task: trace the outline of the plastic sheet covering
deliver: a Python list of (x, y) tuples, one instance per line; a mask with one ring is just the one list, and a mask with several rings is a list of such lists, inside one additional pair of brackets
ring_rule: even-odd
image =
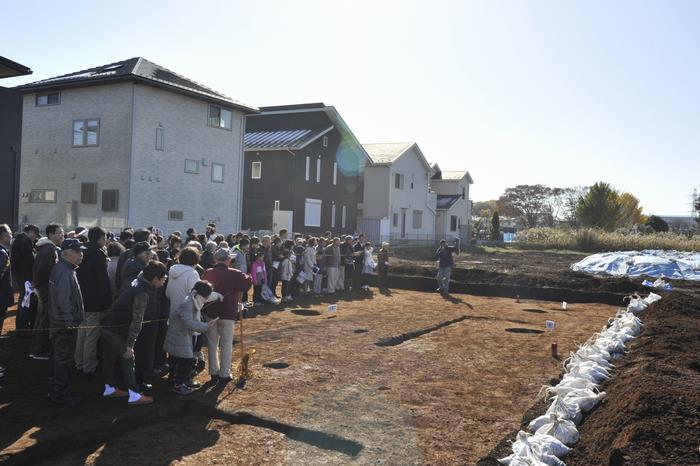
[(572, 270), (586, 273), (633, 277), (646, 276), (657, 278), (667, 278), (681, 280), (700, 280), (700, 253), (694, 252), (663, 251), (659, 250), (644, 250), (642, 251), (628, 251), (601, 253), (589, 256), (571, 266)]

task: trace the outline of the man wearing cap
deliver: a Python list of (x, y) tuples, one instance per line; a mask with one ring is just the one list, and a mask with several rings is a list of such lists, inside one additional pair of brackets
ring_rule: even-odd
[(226, 382), (231, 380), (231, 365), (233, 346), (234, 322), (238, 315), (239, 302), (243, 293), (248, 291), (252, 284), (252, 280), (250, 276), (238, 270), (230, 268), (232, 256), (230, 250), (223, 248), (216, 251), (214, 258), (215, 266), (205, 272), (203, 279), (211, 283), (215, 291), (224, 296), (223, 301), (216, 301), (201, 311), (210, 319), (220, 318), (216, 324), (210, 327), (207, 333), (207, 338), (210, 376), (213, 383), (220, 381)]
[[(134, 256), (133, 249), (128, 249), (121, 254), (117, 262), (116, 285), (117, 290), (121, 290), (122, 283), (123, 269), (130, 259)], [(134, 231), (132, 237), (135, 243), (144, 242), (150, 243), (151, 233), (149, 230), (141, 228)]]
[(153, 257), (153, 246), (144, 240), (135, 244), (131, 250), (132, 256), (125, 264), (121, 272), (121, 285), (119, 289), (120, 294), (125, 289), (129, 288), (138, 275)]
[(71, 405), (78, 405), (81, 399), (71, 394), (69, 387), (77, 339), (77, 328), (84, 319), (84, 307), (80, 287), (75, 270), (81, 265), (85, 248), (79, 240), (68, 238), (61, 243), (61, 254), (58, 262), (52, 269), (49, 280), (49, 307), (50, 337), (53, 351), (49, 382), (50, 386), (50, 397), (53, 402)]
[(452, 269), (454, 264), (454, 254), (459, 255), (459, 239), (455, 238), (455, 246), (448, 246), (447, 242), (444, 239), (440, 241), (440, 246), (436, 253), (436, 259), (438, 262), (438, 275), (437, 273), (438, 290), (443, 296), (447, 296), (449, 293), (449, 289)]

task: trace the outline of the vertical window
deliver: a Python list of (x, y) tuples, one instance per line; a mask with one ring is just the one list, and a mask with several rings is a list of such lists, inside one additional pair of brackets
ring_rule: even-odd
[(450, 231), (456, 231), (457, 229), (457, 221), (458, 217), (453, 215), (452, 214), (450, 221)]
[(36, 97), (35, 106), (45, 106), (56, 105), (60, 104), (60, 92), (50, 92), (52, 93), (37, 94)]
[(398, 227), (398, 213), (393, 213), (392, 216), (392, 221), (393, 227)]
[(102, 211), (107, 212), (117, 212), (119, 209), (119, 190), (102, 190)]
[(231, 130), (232, 126), (232, 111), (215, 105), (210, 105), (209, 112), (208, 124), (212, 127), (226, 129)]
[(465, 199), (466, 197), (466, 191), (465, 187), (462, 187), (462, 196), (461, 194), (462, 199)]
[(223, 183), (224, 181), (224, 165), (222, 164), (213, 163), (212, 166), (211, 180), (212, 182)]
[(317, 158), (316, 171), (316, 181), (317, 183), (320, 182), (321, 170), (321, 157)]
[(185, 162), (185, 167), (184, 169), (185, 173), (199, 174), (199, 162), (198, 160), (186, 159)]
[(258, 162), (252, 162), (251, 171), (251, 178), (254, 179), (261, 179), (261, 161), (256, 161)]
[(321, 213), (322, 201), (318, 199), (311, 199), (307, 198), (305, 201), (304, 222), (304, 226), (317, 227), (321, 227)]
[(87, 120), (77, 120), (73, 121), (73, 147), (95, 146), (99, 146), (99, 137), (100, 123), (99, 119), (91, 119)]
[(331, 228), (335, 228), (336, 220), (336, 205), (333, 203), (331, 207)]
[(56, 203), (57, 199), (57, 190), (33, 189), (30, 193), (30, 202), (35, 203)]
[(328, 145), (328, 138), (327, 136), (323, 136), (322, 143), (323, 147), (327, 147)]
[(280, 210), (280, 202), (279, 200), (275, 200), (273, 210), (278, 211)]
[(413, 190), (414, 186), (414, 175), (412, 174), (411, 176), (410, 189)]
[(422, 227), (422, 211), (420, 210), (413, 210), (413, 220), (412, 225), (413, 223), (413, 229), (421, 229)]
[(333, 169), (333, 185), (337, 185), (337, 162), (334, 162)]
[(164, 149), (164, 132), (163, 128), (158, 127), (160, 128), (156, 128), (156, 136), (155, 149), (161, 151), (165, 150)]
[(86, 204), (97, 204), (97, 183), (81, 183), (81, 203)]
[(347, 210), (345, 205), (342, 206), (341, 215), (341, 228), (346, 228), (346, 222)]
[(404, 187), (404, 176), (401, 174), (395, 174), (395, 181), (394, 186), (395, 184), (395, 189), (403, 189)]
[(310, 158), (308, 155), (306, 158), (305, 178), (306, 182), (310, 180)]

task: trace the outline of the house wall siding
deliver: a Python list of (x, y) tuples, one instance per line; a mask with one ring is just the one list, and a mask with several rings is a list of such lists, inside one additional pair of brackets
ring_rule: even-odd
[[(33, 189), (55, 189), (57, 193), (56, 203), (30, 203), (26, 197), (19, 200), (19, 219), (21, 223), (31, 222), (42, 226), (53, 221), (66, 223), (69, 228), (78, 224), (85, 226), (101, 225), (108, 228), (120, 228), (126, 225), (126, 216), (128, 208), (129, 166), (131, 137), (132, 83), (115, 84), (62, 90), (60, 105), (35, 107), (35, 93), (25, 94), (23, 99), (22, 140), (20, 180), (20, 194), (25, 197)], [(99, 147), (72, 147), (72, 126), (75, 119), (100, 118)], [(101, 212), (101, 194), (103, 189), (119, 189), (119, 212)], [(81, 186), (82, 182), (98, 182), (98, 195), (97, 204), (81, 204)]]
[(462, 188), (465, 187), (465, 199), (460, 199), (451, 207), (447, 213), (436, 220), (436, 233), (438, 236), (442, 235), (449, 236), (456, 235), (460, 232), (450, 230), (451, 215), (459, 216), (461, 225), (469, 225), (471, 217), (471, 203), (469, 199), (469, 183), (465, 180), (431, 180), (431, 187), (437, 194), (454, 195), (461, 195)]
[[(394, 212), (399, 214), (399, 223), (395, 228), (392, 221), (390, 224), (392, 236), (401, 237), (401, 215), (402, 209), (406, 209), (406, 238), (435, 235), (435, 205), (429, 199), (428, 195), (430, 170), (423, 164), (415, 149), (410, 149), (408, 152), (393, 162), (391, 168), (389, 181), (390, 185), (390, 208), (389, 217), (391, 222)], [(413, 210), (422, 210), (422, 227), (417, 229), (413, 228)], [(395, 174), (404, 174), (404, 189), (395, 188)], [(412, 179), (414, 184), (411, 190), (411, 183)]]

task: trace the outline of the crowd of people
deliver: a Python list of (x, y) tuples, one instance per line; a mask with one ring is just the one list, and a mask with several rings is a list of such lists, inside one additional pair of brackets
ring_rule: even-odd
[[(193, 229), (164, 236), (155, 228), (125, 229), (116, 236), (100, 227), (81, 228), (66, 233), (59, 223), (50, 223), (41, 238), (38, 226), (28, 225), (14, 237), (8, 225), (0, 225), (0, 330), (8, 307), (14, 304), (15, 291), (19, 292), (16, 321), (16, 336), (30, 338), (30, 358), (50, 360), (48, 395), (53, 402), (75, 406), (82, 400), (71, 391), (71, 380), (76, 370), (87, 377), (95, 377), (101, 359), (105, 398), (125, 398), (130, 406), (153, 403), (146, 380), (151, 375), (166, 376), (177, 394), (188, 395), (201, 386), (193, 378), (208, 366), (211, 383), (226, 383), (232, 379), (231, 371), (235, 321), (252, 308), (269, 303), (288, 303), (302, 297), (370, 289), (368, 276), (377, 271), (379, 288), (386, 288), (389, 263), (389, 243), (383, 243), (377, 253), (363, 235), (334, 237), (330, 231), (317, 238), (295, 234), (291, 238), (286, 229), (273, 236), (252, 237), (241, 233), (222, 236), (211, 223), (201, 235)], [(208, 361), (204, 361), (202, 348), (207, 345)], [(446, 293), (450, 275), (441, 289)]]

